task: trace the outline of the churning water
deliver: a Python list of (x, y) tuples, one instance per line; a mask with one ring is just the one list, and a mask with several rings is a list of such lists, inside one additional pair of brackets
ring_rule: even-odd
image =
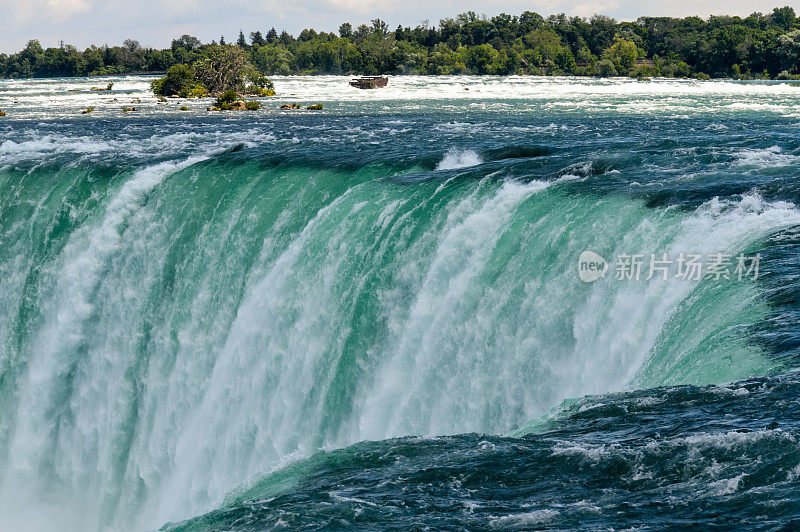
[[(524, 78), (396, 78), (383, 90), (359, 91), (336, 77), (276, 78), (277, 96), (258, 112), (208, 113), (206, 101), (160, 103), (147, 93), (148, 78), (0, 81), (0, 107), (9, 114), (0, 124), (0, 522), (20, 530), (258, 530), (275, 527), (626, 528), (641, 525), (675, 527), (701, 520), (723, 526), (791, 526), (800, 516), (800, 376), (796, 373), (800, 314), (800, 89), (789, 84)], [(606, 258), (635, 253), (761, 254), (758, 278), (617, 280), (613, 271), (593, 283), (580, 282), (576, 261), (587, 248)], [(279, 112), (277, 106), (288, 101), (325, 104), (323, 112)], [(88, 87), (114, 80), (114, 91), (93, 94)]]

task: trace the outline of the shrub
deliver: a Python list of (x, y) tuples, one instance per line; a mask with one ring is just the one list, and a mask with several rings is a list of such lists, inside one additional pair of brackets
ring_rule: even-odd
[(231, 90), (242, 90), (244, 86), (244, 80), (245, 74), (251, 67), (247, 58), (247, 54), (240, 48), (236, 46), (225, 45), (209, 49), (206, 58), (194, 64), (194, 77), (212, 93)]
[(633, 41), (628, 40), (617, 35), (614, 38), (613, 44), (603, 52), (601, 59), (611, 61), (615, 69), (619, 72), (626, 72), (634, 67), (636, 59), (638, 58), (638, 51), (636, 45)]
[(258, 101), (252, 100), (245, 102), (245, 108), (252, 111), (261, 109), (262, 108), (261, 104)]
[(230, 109), (230, 104), (239, 99), (239, 95), (235, 91), (231, 90), (227, 90), (218, 96), (214, 106), (223, 109), (227, 105)]
[(596, 63), (596, 72), (598, 76), (603, 77), (613, 77), (619, 75), (612, 61), (608, 59), (602, 59)]
[(641, 80), (655, 76), (655, 72), (654, 68), (646, 65), (642, 65), (634, 68), (629, 73), (630, 77)]
[(243, 93), (247, 95), (269, 96), (273, 96), (276, 94), (274, 90), (269, 88), (261, 88), (255, 85), (249, 85), (244, 88)]
[(204, 50), (204, 57), (191, 65), (185, 64), (174, 65), (167, 70), (166, 76), (151, 82), (151, 88), (156, 95), (190, 97), (204, 97), (210, 93), (215, 94), (230, 90), (264, 96), (275, 95), (273, 83), (253, 67), (244, 51), (237, 46), (223, 45), (221, 46), (211, 46)]
[(179, 110), (182, 111), (187, 111), (190, 109), (186, 106), (181, 106)]
[(253, 68), (248, 68), (244, 74), (245, 79), (248, 83), (243, 91), (247, 94), (258, 94), (264, 96), (271, 96), (275, 95), (274, 86), (272, 82), (265, 76)]
[(208, 92), (202, 85), (198, 83), (188, 91), (185, 95), (183, 93), (182, 96), (190, 98), (201, 98), (207, 96)]
[(681, 60), (676, 62), (672, 62), (661, 65), (660, 70), (662, 76), (672, 78), (685, 78), (691, 76), (691, 66)]
[(323, 104), (318, 104), (311, 105), (306, 108), (309, 110), (322, 110), (323, 108)]
[(205, 95), (205, 87), (196, 81), (192, 68), (185, 64), (177, 64), (169, 68), (165, 77), (154, 80), (151, 84), (151, 88), (156, 95), (167, 96), (172, 96), (193, 97)]

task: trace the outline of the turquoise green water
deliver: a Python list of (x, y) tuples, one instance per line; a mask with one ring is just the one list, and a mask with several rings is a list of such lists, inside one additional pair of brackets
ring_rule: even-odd
[[(659, 434), (705, 441), (705, 427), (726, 423), (725, 408), (747, 413), (762, 408), (754, 397), (725, 407), (705, 387), (692, 399), (671, 399), (686, 386), (722, 385), (756, 376), (791, 375), (796, 344), (794, 238), (798, 140), (792, 120), (747, 112), (733, 118), (656, 118), (648, 128), (618, 109), (606, 116), (454, 111), (446, 106), (417, 111), (350, 112), (344, 109), (315, 116), (100, 119), (88, 133), (82, 121), (6, 123), (0, 147), (0, 514), (11, 526), (50, 529), (56, 521), (71, 529), (151, 529), (216, 510), (186, 528), (259, 530), (286, 523), (289, 527), (410, 526), (577, 526), (564, 512), (530, 496), (529, 487), (571, 497), (571, 482), (597, 480), (553, 459), (566, 448), (620, 450), (629, 466), (664, 483), (716, 482), (735, 477), (748, 461), (675, 479), (625, 445), (662, 445), (647, 423), (658, 418)], [(613, 270), (592, 284), (579, 281), (576, 260), (585, 249), (610, 259), (626, 253), (764, 253), (764, 277), (739, 281), (617, 280)], [(451, 486), (485, 475), (473, 508), (492, 507), (471, 522), (459, 511), (438, 513), (473, 497)], [(610, 516), (621, 502), (604, 500), (599, 485), (581, 496)], [(551, 472), (514, 486), (507, 465)], [(640, 399), (641, 433), (616, 409)], [(588, 442), (582, 416), (591, 409), (602, 434)], [(692, 400), (709, 404), (703, 415), (684, 422)], [(394, 475), (411, 480), (382, 492), (378, 485)], [(444, 463), (451, 469), (428, 479), (423, 472)], [(625, 523), (599, 517), (596, 526), (635, 524), (635, 516)], [(795, 458), (782, 456), (785, 483)], [(683, 454), (664, 451), (659, 460), (685, 460)], [(671, 406), (663, 412), (641, 412), (661, 402)]]

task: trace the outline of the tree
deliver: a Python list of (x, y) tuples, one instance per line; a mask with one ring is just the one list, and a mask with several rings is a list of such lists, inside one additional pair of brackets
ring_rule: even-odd
[(207, 57), (193, 66), (194, 76), (210, 93), (215, 94), (230, 90), (241, 92), (245, 91), (250, 92), (247, 85), (253, 85), (258, 89), (271, 89), (271, 82), (259, 74), (247, 58), (247, 53), (238, 46), (226, 45), (210, 49)]
[(786, 6), (781, 8), (775, 8), (770, 16), (771, 21), (778, 26), (786, 30), (791, 29), (796, 19), (796, 15), (794, 10), (791, 6)]
[(285, 31), (282, 31), (278, 39), (279, 43), (286, 46), (290, 45), (294, 42), (294, 38), (284, 30)]
[(357, 44), (362, 42), (370, 33), (371, 31), (370, 27), (364, 24), (360, 24), (353, 33), (352, 37), (353, 37)]
[(617, 25), (615, 20), (606, 16), (596, 15), (591, 18), (587, 38), (587, 43), (593, 54), (599, 55), (612, 44), (614, 36), (617, 32)]
[(250, 34), (251, 40), (251, 44), (254, 46), (262, 46), (266, 44), (266, 40), (263, 37), (260, 31), (255, 31), (257, 32), (253, 32)]
[(602, 59), (596, 63), (596, 67), (597, 75), (601, 77), (613, 77), (619, 75), (612, 61), (607, 59)]
[(779, 60), (779, 70), (791, 73), (796, 73), (800, 64), (800, 30), (797, 30), (780, 36), (778, 42), (776, 53)]
[(171, 47), (173, 51), (179, 48), (189, 51), (194, 51), (200, 48), (202, 44), (198, 38), (185, 34), (179, 38), (172, 41)]
[(622, 73), (626, 73), (633, 67), (638, 56), (638, 51), (635, 43), (618, 35), (614, 37), (613, 44), (602, 53), (602, 58), (611, 62), (616, 70)]
[[(413, 28), (398, 26), (392, 32), (380, 18), (354, 28), (350, 23), (342, 23), (337, 34), (304, 29), (296, 39), (285, 31), (251, 32), (248, 40), (241, 29), (236, 42), (245, 59), (265, 73), (416, 73), (449, 74), (470, 71), (482, 74), (506, 74), (649, 75), (697, 76), (701, 71), (713, 76), (738, 76), (744, 79), (779, 75), (786, 80), (800, 74), (800, 25), (793, 7), (778, 7), (767, 14), (754, 13), (745, 18), (730, 16), (672, 18), (666, 17), (642, 17), (631, 23), (596, 15), (590, 19), (559, 14), (543, 17), (528, 10), (518, 16), (501, 14), (488, 18), (473, 11), (442, 19), (436, 27), (425, 21)], [(91, 47), (81, 52), (66, 44), (46, 50), (35, 40), (16, 54), (0, 55), (0, 77), (108, 75), (142, 71), (164, 71), (177, 64), (189, 65), (194, 75), (213, 63), (221, 51), (229, 48), (223, 35), (217, 43), (205, 44), (192, 35), (181, 35), (166, 50), (145, 49), (135, 40), (127, 40), (120, 46)], [(635, 66), (638, 58), (651, 58), (654, 65)], [(253, 76), (244, 75), (241, 82), (257, 86)]]
[(498, 52), (489, 44), (468, 47), (466, 54), (465, 60), (467, 68), (474, 74), (484, 74), (493, 73), (491, 66), (498, 58)]
[(131, 39), (127, 39), (123, 42), (123, 46), (129, 53), (134, 53), (141, 49), (140, 43), (138, 41)]
[(388, 24), (380, 19), (376, 18), (371, 21), (372, 27), (372, 32), (380, 36), (380, 37), (384, 37), (388, 32)]
[(261, 71), (270, 74), (276, 74), (287, 75), (291, 73), (293, 64), (295, 59), (292, 53), (282, 46), (268, 45), (256, 49), (251, 54), (254, 65)]
[(303, 29), (296, 39), (300, 42), (306, 42), (316, 38), (317, 34), (315, 30), (311, 29)]
[(197, 85), (192, 68), (184, 64), (179, 64), (173, 66), (168, 69), (165, 77), (155, 80), (151, 84), (151, 88), (156, 95), (167, 96), (178, 95), (184, 97), (189, 97), (192, 91)]

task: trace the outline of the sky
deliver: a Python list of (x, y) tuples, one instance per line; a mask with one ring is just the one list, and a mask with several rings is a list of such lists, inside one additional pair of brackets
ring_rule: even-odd
[(295, 35), (308, 26), (319, 31), (336, 31), (341, 23), (347, 21), (356, 26), (377, 17), (383, 19), (393, 28), (400, 24), (413, 27), (427, 20), (435, 26), (440, 19), (471, 10), (491, 17), (499, 13), (518, 14), (529, 9), (545, 16), (556, 13), (585, 16), (599, 13), (623, 20), (632, 20), (640, 16), (678, 16), (724, 14), (745, 16), (756, 11), (767, 13), (775, 7), (790, 5), (800, 14), (800, 0), (525, 0), (465, 0), (459, 1), (409, 0), (58, 0), (0, 0), (0, 13), (4, 19), (0, 26), (0, 52), (9, 53), (19, 51), (29, 39), (37, 39), (45, 46), (58, 46), (60, 40), (83, 49), (91, 44), (118, 45), (128, 38), (137, 40), (144, 46), (167, 47), (172, 39), (188, 33), (208, 42), (224, 36), (227, 41), (235, 40), (241, 28), (246, 34), (258, 30), (265, 32), (273, 26), (279, 31), (284, 29)]

